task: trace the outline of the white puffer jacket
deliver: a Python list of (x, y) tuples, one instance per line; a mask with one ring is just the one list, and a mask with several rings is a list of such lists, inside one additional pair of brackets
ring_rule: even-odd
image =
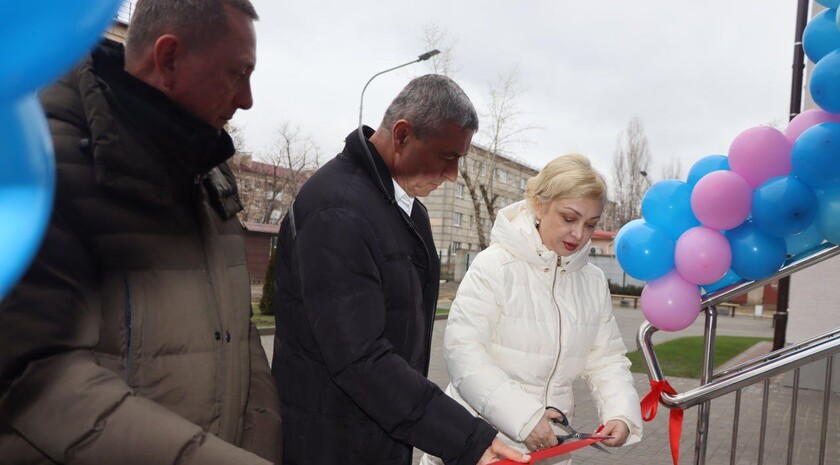
[[(451, 309), (444, 338), (444, 354), (451, 382), (446, 392), (473, 413), (485, 419), (501, 432), (505, 441), (522, 451), (526, 451), (523, 441), (534, 428), (548, 405), (564, 410), (577, 429), (584, 431), (612, 419), (620, 419), (629, 425), (630, 433), (627, 444), (638, 442), (643, 434), (639, 400), (629, 369), (630, 364), (612, 310), (611, 298), (603, 271), (588, 262), (588, 245), (570, 256), (560, 258), (544, 246), (534, 225), (534, 218), (522, 200), (499, 211), (491, 235), (491, 245), (476, 257), (459, 288)], [(581, 376), (587, 381), (600, 417), (572, 420), (575, 404), (572, 388), (574, 381)], [(421, 463), (437, 462), (426, 455)]]

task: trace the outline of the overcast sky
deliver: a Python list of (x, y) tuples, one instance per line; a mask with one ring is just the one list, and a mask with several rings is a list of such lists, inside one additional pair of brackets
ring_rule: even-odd
[[(645, 0), (597, 2), (578, 0), (430, 0), (422, 1), (252, 0), (262, 18), (257, 24), (258, 62), (252, 81), (255, 104), (251, 110), (238, 112), (233, 122), (244, 130), (246, 149), (258, 153), (270, 145), (282, 120), (295, 124), (319, 144), (324, 161), (342, 149), (344, 137), (357, 125), (360, 91), (369, 77), (379, 71), (408, 61), (425, 51), (423, 28), (433, 22), (452, 39), (457, 81), (482, 112), (491, 81), (517, 67), (524, 91), (519, 98), (520, 126), (541, 126), (525, 135), (529, 143), (513, 147), (512, 154), (538, 168), (558, 155), (576, 151), (590, 157), (597, 168), (609, 177), (617, 136), (634, 116), (641, 118), (653, 153), (653, 179), (660, 178), (662, 168), (674, 156), (682, 161), (684, 177), (695, 160), (710, 154), (725, 154), (732, 139), (741, 131), (756, 125), (786, 124), (789, 102), (796, 2), (792, 0)], [(430, 71), (422, 62), (375, 79), (365, 97), (365, 123), (376, 127), (392, 97), (413, 77)]]

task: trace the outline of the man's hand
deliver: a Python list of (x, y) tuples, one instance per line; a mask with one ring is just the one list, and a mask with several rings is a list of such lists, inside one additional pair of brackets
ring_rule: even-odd
[(552, 409), (546, 409), (541, 419), (529, 435), (525, 438), (524, 443), (530, 451), (534, 451), (551, 447), (556, 446), (558, 443), (555, 433), (551, 426), (550, 420), (553, 418), (559, 418), (562, 414)]
[(616, 420), (611, 420), (606, 423), (604, 428), (598, 434), (613, 436), (611, 437), (613, 438), (602, 441), (602, 444), (609, 447), (619, 447), (624, 444), (629, 436), (629, 429), (625, 422), (621, 420), (615, 419)]
[(498, 438), (494, 438), (491, 446), (487, 449), (478, 462), (477, 465), (486, 465), (499, 460), (508, 459), (516, 462), (527, 463), (531, 460), (530, 456), (523, 454), (515, 449), (506, 444)]

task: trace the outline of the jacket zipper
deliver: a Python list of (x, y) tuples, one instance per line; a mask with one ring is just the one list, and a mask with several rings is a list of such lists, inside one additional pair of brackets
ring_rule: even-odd
[(126, 370), (125, 374), (126, 382), (130, 387), (130, 383), (132, 364), (132, 330), (133, 326), (131, 300), (131, 292), (128, 274), (124, 274), (125, 294), (124, 314), (126, 333)]
[[(399, 206), (397, 206), (403, 219), (406, 223), (408, 227), (419, 240), (426, 255), (427, 268), (431, 274), (431, 258), (427, 245), (421, 234), (417, 230), (410, 218)], [(431, 319), (429, 314), (425, 315), (427, 328), (426, 335), (424, 342), (430, 352), (432, 336), (434, 316), (437, 296), (433, 300), (433, 307), (431, 313)], [(429, 357), (425, 357), (424, 368), (424, 376), (428, 374), (429, 364)], [(422, 282), (421, 284), (421, 293), (422, 291)]]
[(558, 335), (558, 345), (557, 352), (555, 357), (554, 364), (549, 376), (546, 381), (544, 392), (544, 406), (548, 406), (548, 392), (551, 381), (557, 369), (561, 352), (561, 344), (560, 335), (562, 332), (562, 319), (560, 307), (557, 303), (555, 295), (555, 291), (560, 259), (558, 256), (558, 266), (555, 266), (551, 289), (551, 299), (557, 312), (560, 332)]
[[(203, 189), (202, 183), (207, 175), (195, 175), (192, 196), (192, 210), (198, 225), (198, 233), (201, 239), (206, 274), (215, 303), (214, 308), (218, 322), (218, 331), (222, 334), (221, 345), (222, 373), (228, 373), (228, 359), (230, 348), (225, 344), (226, 322), (223, 317), (223, 303), (215, 291), (216, 284), (213, 273), (213, 265), (209, 255), (211, 246), (208, 242), (208, 237), (205, 229), (206, 223), (213, 221), (206, 217), (204, 208), (207, 195)], [(219, 396), (219, 434), (223, 435), (230, 432), (230, 418), (234, 418), (233, 410), (235, 407), (231, 405), (233, 401), (229, 399), (231, 389), (223, 380), (218, 388)], [(234, 439), (237, 444), (241, 438), (241, 428), (237, 428)], [(220, 375), (217, 374), (217, 381)]]

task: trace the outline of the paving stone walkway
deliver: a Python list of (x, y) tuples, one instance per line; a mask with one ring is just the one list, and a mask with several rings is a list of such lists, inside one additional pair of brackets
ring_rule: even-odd
[[(776, 379), (769, 383), (769, 391), (764, 453), (761, 462), (758, 456), (762, 415), (763, 383), (742, 390), (735, 459), (731, 460), (733, 421), (735, 409), (735, 394), (729, 394), (711, 402), (710, 438), (705, 465), (723, 465), (733, 463), (737, 465), (779, 465), (787, 463), (792, 389), (784, 386)], [(659, 414), (655, 420), (645, 425), (644, 439), (638, 444), (618, 449), (611, 449), (612, 454), (608, 455), (591, 448), (574, 452), (574, 464), (611, 465), (627, 464), (668, 465), (672, 464), (668, 439), (668, 409), (660, 406)], [(823, 413), (823, 392), (800, 388), (792, 463), (798, 465), (818, 464), (819, 437)], [(718, 334), (766, 337), (772, 337), (771, 320), (751, 317), (739, 316), (734, 318), (720, 317), (718, 324)], [(840, 465), (840, 394), (832, 394), (830, 403), (825, 465)], [(446, 321), (441, 319), (435, 325), (429, 378), (444, 388), (449, 383), (442, 356), (442, 342)], [(578, 382), (574, 389), (577, 402), (575, 423), (584, 428), (597, 426), (596, 412), (585, 383)], [(635, 336), (643, 317), (639, 310), (617, 307), (615, 312), (625, 344), (631, 351), (636, 349)], [(680, 464), (694, 464), (695, 453), (696, 407), (685, 412), (681, 444)], [(679, 337), (702, 334), (702, 320), (698, 319), (689, 329), (678, 333), (656, 333), (653, 338), (655, 343)], [(698, 380), (674, 378), (668, 380), (676, 390), (681, 392), (697, 386)], [(647, 375), (634, 374), (635, 386), (641, 397), (649, 390)], [(263, 344), (271, 358), (272, 336), (263, 336)], [(753, 355), (767, 350), (766, 345), (753, 348)], [(418, 462), (420, 453), (416, 452), (414, 464)]]

